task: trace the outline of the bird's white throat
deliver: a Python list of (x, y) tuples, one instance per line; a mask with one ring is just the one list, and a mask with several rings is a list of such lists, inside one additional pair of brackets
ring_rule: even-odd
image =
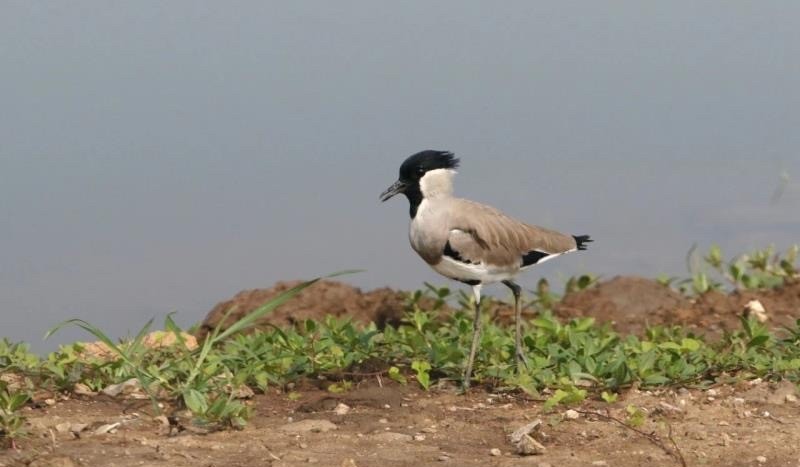
[(452, 195), (453, 191), (453, 178), (457, 171), (450, 169), (435, 169), (427, 172), (419, 181), (420, 190), (424, 198), (432, 199), (438, 197), (448, 197)]

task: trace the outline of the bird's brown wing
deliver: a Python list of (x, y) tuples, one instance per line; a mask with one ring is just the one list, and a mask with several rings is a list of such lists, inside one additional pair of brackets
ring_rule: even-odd
[[(468, 262), (498, 265), (523, 265), (526, 255), (538, 256), (542, 257), (564, 253), (575, 249), (577, 245), (574, 237), (551, 230), (518, 221), (491, 207), (478, 203), (461, 199), (454, 199), (448, 222), (450, 230), (447, 247)], [(537, 261), (528, 261), (529, 265)]]

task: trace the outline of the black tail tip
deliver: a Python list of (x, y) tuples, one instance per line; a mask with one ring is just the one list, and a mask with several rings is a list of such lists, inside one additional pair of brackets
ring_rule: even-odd
[(579, 250), (586, 250), (588, 246), (586, 243), (589, 243), (593, 241), (590, 237), (589, 235), (579, 235), (577, 236), (573, 236), (576, 242), (578, 251)]

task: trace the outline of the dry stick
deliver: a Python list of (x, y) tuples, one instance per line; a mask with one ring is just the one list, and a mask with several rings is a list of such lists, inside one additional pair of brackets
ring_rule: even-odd
[(680, 463), (682, 467), (688, 467), (680, 449), (672, 436), (672, 426), (667, 422), (668, 430), (668, 438), (674, 448), (674, 450), (666, 446), (660, 438), (660, 437), (653, 432), (648, 433), (631, 426), (628, 424), (608, 414), (604, 414), (600, 412), (578, 410), (579, 413), (586, 415), (594, 415), (615, 422), (624, 427), (640, 435), (672, 457), (676, 459)]

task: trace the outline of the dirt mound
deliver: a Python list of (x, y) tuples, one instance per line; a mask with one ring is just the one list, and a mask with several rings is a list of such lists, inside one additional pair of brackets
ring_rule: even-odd
[(637, 277), (619, 276), (589, 289), (569, 294), (555, 307), (554, 313), (563, 319), (581, 316), (593, 316), (601, 322), (610, 322), (618, 332), (641, 335), (646, 327), (652, 325), (682, 325), (715, 337), (725, 330), (739, 329), (739, 319), (748, 301), (757, 300), (765, 307), (769, 326), (775, 328), (792, 324), (800, 315), (800, 282), (791, 283), (777, 289), (735, 291), (729, 294), (713, 291), (691, 299), (653, 280)]
[(618, 276), (594, 287), (577, 292), (567, 294), (555, 308), (553, 313), (562, 318), (569, 318), (583, 316), (591, 316), (602, 322), (611, 322), (616, 330), (626, 333), (641, 334), (648, 325), (677, 323), (682, 321), (682, 310), (691, 307), (690, 302), (680, 294), (660, 284), (656, 281), (638, 277)]
[[(367, 292), (341, 282), (323, 280), (309, 287), (261, 319), (255, 327), (271, 324), (279, 326), (292, 325), (307, 319), (321, 319), (329, 314), (338, 317), (345, 316), (362, 323), (375, 322), (379, 328), (389, 324), (398, 324), (404, 313), (407, 294), (387, 288), (382, 288)], [(201, 339), (220, 323), (228, 310), (235, 306), (223, 329), (278, 295), (301, 283), (301, 281), (279, 282), (269, 289), (243, 290), (230, 299), (219, 303), (207, 314), (197, 334)]]
[(713, 291), (709, 292), (698, 297), (694, 300), (689, 318), (700, 326), (708, 327), (712, 331), (721, 331), (739, 328), (739, 318), (748, 302), (758, 300), (764, 307), (768, 320), (766, 324), (773, 328), (792, 325), (800, 316), (800, 282), (793, 282), (776, 289), (735, 291), (729, 294)]

